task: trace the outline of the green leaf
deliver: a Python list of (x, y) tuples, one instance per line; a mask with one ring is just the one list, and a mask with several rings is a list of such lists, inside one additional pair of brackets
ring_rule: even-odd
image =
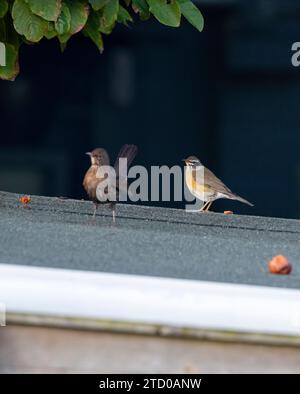
[(146, 1), (147, 0), (132, 0), (132, 8), (133, 8), (135, 12), (145, 12), (143, 13), (149, 12), (149, 7)]
[(58, 37), (60, 44), (61, 49), (62, 53), (65, 50), (67, 41), (72, 37), (72, 35), (77, 33), (83, 29), (87, 22), (90, 10), (88, 4), (85, 4), (79, 1), (69, 0), (65, 0), (70, 12), (71, 18), (70, 29), (67, 33), (59, 35)]
[(56, 22), (55, 23), (55, 29), (58, 33), (58, 34), (62, 35), (69, 32), (71, 25), (71, 15), (70, 11), (68, 7), (64, 2), (62, 5), (61, 12)]
[(32, 12), (37, 15), (48, 21), (56, 21), (61, 11), (62, 0), (26, 0)]
[(200, 11), (190, 0), (177, 0), (177, 4), (178, 2), (182, 13), (187, 20), (199, 31), (202, 32), (202, 31), (204, 27), (204, 19), (201, 12)]
[(74, 34), (82, 30), (86, 23), (88, 19), (89, 13), (89, 7), (87, 3), (83, 3), (77, 0), (67, 0), (65, 1), (70, 11), (71, 16), (71, 20), (70, 33)]
[(119, 1), (117, 0), (111, 0), (104, 6), (103, 10), (102, 19), (104, 25), (107, 26), (111, 26), (117, 19), (119, 8)]
[(110, 25), (106, 25), (104, 20), (102, 19), (104, 18), (100, 18), (100, 22), (99, 31), (104, 34), (108, 35), (111, 34), (111, 33), (115, 26), (115, 22)]
[(83, 34), (91, 39), (97, 46), (102, 53), (103, 50), (103, 42), (101, 33), (110, 34), (117, 22), (126, 25), (134, 20), (130, 14), (129, 7), (139, 14), (141, 20), (147, 20), (151, 14), (161, 23), (168, 26), (176, 27), (180, 25), (182, 15), (199, 31), (203, 31), (204, 23), (203, 16), (198, 8), (193, 4), (193, 0), (0, 0), (0, 41), (6, 44), (6, 57), (7, 65), (0, 68), (0, 78), (13, 80), (19, 71), (18, 60), (18, 50), (21, 43), (33, 44), (41, 40), (44, 35), (48, 40), (57, 36), (62, 50), (66, 47), (67, 41), (75, 34), (82, 30)]
[(51, 39), (55, 37), (56, 35), (57, 37), (57, 30), (56, 32), (54, 22), (48, 22), (47, 27), (47, 29), (45, 33), (44, 32), (44, 36), (48, 39)]
[(117, 19), (118, 22), (123, 24), (127, 26), (128, 26), (128, 22), (132, 22), (133, 20), (130, 14), (129, 13), (125, 8), (120, 5), (118, 14)]
[(104, 48), (103, 43), (102, 36), (99, 30), (99, 26), (100, 22), (99, 20), (99, 16), (96, 12), (92, 12), (89, 17), (86, 25), (85, 26), (83, 32), (84, 30), (85, 35), (92, 39), (92, 40), (98, 48), (102, 54)]
[(24, 36), (21, 36), (21, 38), (22, 42), (28, 45), (34, 45), (36, 44), (32, 42), (27, 40)]
[(66, 48), (67, 44), (67, 42), (60, 42), (60, 46), (61, 52), (64, 52)]
[(89, 0), (89, 2), (92, 6), (92, 8), (96, 11), (97, 11), (103, 8), (110, 0)]
[(19, 73), (18, 54), (18, 48), (17, 48), (11, 44), (5, 44), (5, 55), (6, 65), (4, 66), (0, 66), (0, 78), (4, 80), (9, 80), (13, 81), (18, 74)]
[(110, 0), (103, 8), (102, 10), (98, 11), (99, 18), (100, 22), (99, 31), (105, 34), (110, 34), (112, 31), (114, 27), (118, 17), (119, 11), (119, 1), (117, 0)]
[(8, 4), (7, 0), (0, 0), (0, 18), (4, 17), (6, 14), (8, 10)]
[(46, 21), (40, 17), (32, 13), (29, 7), (24, 0), (15, 0), (12, 10), (12, 15), (14, 22), (14, 27), (18, 33), (25, 36), (27, 40), (34, 42), (38, 42), (43, 36), (46, 33), (48, 26)]
[(134, 12), (139, 13), (140, 19), (144, 21), (150, 18), (150, 12), (148, 2), (147, 4), (146, 0), (132, 0), (132, 7), (134, 11)]
[(150, 8), (150, 11), (155, 17), (159, 22), (167, 26), (176, 27), (180, 26), (181, 14), (180, 8), (175, 0), (147, 0)]
[(66, 34), (60, 35), (57, 36), (60, 43), (60, 44), (62, 51), (62, 53), (65, 49), (66, 45), (68, 41), (72, 36), (72, 34), (68, 33), (64, 33)]

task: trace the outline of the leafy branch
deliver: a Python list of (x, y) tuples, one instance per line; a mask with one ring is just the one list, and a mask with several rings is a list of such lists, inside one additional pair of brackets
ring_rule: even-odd
[(0, 0), (0, 40), (5, 46), (5, 54), (6, 62), (5, 66), (0, 65), (0, 79), (14, 80), (19, 72), (19, 66), (18, 57), (20, 45), (37, 43), (42, 39), (58, 39), (62, 50), (64, 50), (68, 42), (73, 35), (80, 33), (92, 40), (102, 54), (104, 48), (103, 41), (103, 35), (110, 35), (117, 23), (127, 25), (133, 21), (133, 15), (137, 14), (142, 21), (148, 20), (152, 15), (162, 24), (173, 27), (180, 27), (182, 14), (199, 32), (203, 31), (204, 21), (201, 13), (191, 0)]

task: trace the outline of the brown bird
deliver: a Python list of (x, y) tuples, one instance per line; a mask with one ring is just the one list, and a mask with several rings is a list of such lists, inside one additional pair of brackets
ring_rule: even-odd
[[(197, 198), (205, 203), (200, 210), (207, 212), (211, 206), (213, 202), (218, 199), (223, 198), (240, 201), (251, 206), (254, 206), (250, 202), (243, 198), (235, 194), (218, 178), (213, 174), (210, 170), (203, 166), (199, 159), (195, 156), (189, 156), (188, 158), (183, 160), (187, 166), (186, 173), (186, 183), (191, 193)], [(204, 173), (199, 172), (197, 175), (197, 171), (202, 171), (204, 168)]]
[[(89, 197), (95, 205), (95, 209), (94, 211), (93, 218), (95, 217), (98, 206), (100, 202), (97, 196), (97, 189), (98, 185), (106, 179), (108, 174), (103, 177), (99, 177), (99, 173), (98, 170), (103, 166), (110, 166), (110, 160), (109, 156), (107, 152), (104, 148), (97, 148), (90, 152), (85, 153), (90, 156), (91, 161), (91, 165), (86, 173), (83, 181), (83, 185)], [(128, 168), (137, 154), (137, 148), (135, 145), (131, 145), (125, 144), (121, 149), (116, 160), (114, 168), (116, 172), (116, 182), (114, 186), (114, 199), (110, 203), (112, 211), (113, 217), (113, 221), (115, 224), (115, 215), (116, 217), (115, 209), (116, 201), (118, 198), (120, 190), (124, 190), (124, 181), (127, 181), (119, 173), (119, 159), (123, 158), (127, 158), (127, 165), (126, 174), (128, 169)], [(107, 199), (109, 203), (109, 195)]]

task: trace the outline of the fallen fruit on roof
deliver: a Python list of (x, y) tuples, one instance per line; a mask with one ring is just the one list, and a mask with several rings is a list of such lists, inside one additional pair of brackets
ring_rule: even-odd
[(286, 275), (291, 273), (292, 269), (292, 265), (291, 265), (286, 257), (282, 255), (276, 255), (278, 256), (274, 256), (269, 263), (268, 268), (269, 268), (269, 272), (273, 274), (277, 274)]
[(21, 204), (26, 205), (30, 203), (31, 202), (31, 198), (30, 197), (25, 195), (25, 196), (20, 197), (19, 200)]

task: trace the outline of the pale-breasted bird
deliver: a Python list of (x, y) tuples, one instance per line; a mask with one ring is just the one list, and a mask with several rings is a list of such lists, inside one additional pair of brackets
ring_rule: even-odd
[(186, 171), (186, 183), (188, 188), (193, 195), (197, 198), (205, 203), (200, 210), (200, 211), (204, 212), (208, 211), (214, 201), (222, 198), (240, 201), (251, 206), (254, 206), (250, 202), (234, 193), (218, 178), (213, 174), (210, 170), (203, 166), (199, 159), (195, 156), (189, 156), (188, 158), (183, 160), (187, 166)]
[[(104, 181), (108, 177), (99, 177), (99, 170), (101, 166), (110, 166), (110, 160), (109, 156), (107, 152), (104, 148), (97, 148), (90, 152), (85, 153), (90, 156), (91, 161), (91, 165), (86, 173), (83, 181), (83, 185), (89, 197), (93, 202), (95, 206), (93, 217), (95, 216), (98, 206), (101, 202), (97, 196), (97, 188), (100, 183)], [(116, 173), (116, 181), (114, 186), (114, 196), (117, 199), (110, 202), (113, 215), (113, 222), (115, 222), (115, 205), (118, 198), (121, 187), (123, 187), (125, 179), (121, 178), (119, 170), (119, 159), (123, 158), (127, 158), (127, 166), (126, 173), (128, 168), (137, 154), (137, 147), (134, 145), (125, 144), (121, 148), (114, 166)], [(107, 201), (109, 203), (109, 195)]]

